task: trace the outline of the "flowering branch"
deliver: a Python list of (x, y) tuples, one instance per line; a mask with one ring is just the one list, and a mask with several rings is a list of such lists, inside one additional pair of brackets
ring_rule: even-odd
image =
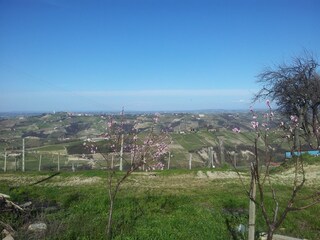
[[(260, 209), (264, 220), (267, 226), (267, 239), (271, 240), (275, 231), (280, 227), (289, 212), (301, 210), (311, 207), (320, 202), (320, 193), (317, 193), (308, 198), (311, 202), (300, 207), (294, 207), (297, 201), (296, 198), (306, 182), (304, 167), (301, 155), (295, 156), (295, 172), (292, 191), (286, 204), (281, 213), (280, 212), (279, 202), (277, 196), (276, 191), (273, 185), (269, 171), (272, 158), (270, 151), (271, 147), (268, 140), (270, 123), (274, 118), (274, 114), (270, 105), (270, 101), (268, 99), (266, 103), (268, 110), (263, 116), (263, 122), (260, 124), (258, 120), (258, 114), (251, 108), (250, 110), (252, 117), (251, 125), (256, 134), (255, 141), (254, 139), (255, 158), (253, 162), (252, 161), (250, 170), (252, 178), (250, 185), (250, 190), (246, 192), (250, 200), (256, 204)], [(285, 125), (284, 121), (280, 123), (280, 128), (284, 130), (287, 134), (287, 139), (294, 143), (291, 151), (293, 156), (298, 147), (297, 143), (299, 143), (299, 129), (301, 125), (300, 119), (296, 116), (292, 115), (290, 118), (290, 123)], [(268, 207), (265, 202), (265, 196), (267, 191), (265, 188), (266, 183), (268, 183), (274, 204), (271, 216), (268, 212)], [(260, 162), (258, 147), (258, 143), (259, 139), (263, 141), (265, 147), (264, 152), (264, 163)], [(256, 184), (259, 196), (257, 200), (255, 196), (255, 186)], [(233, 127), (232, 132), (240, 133), (240, 129)], [(262, 164), (265, 164), (265, 170), (262, 172)], [(249, 236), (250, 234), (250, 227), (251, 223), (249, 225)], [(239, 173), (238, 175), (241, 180), (241, 176)]]

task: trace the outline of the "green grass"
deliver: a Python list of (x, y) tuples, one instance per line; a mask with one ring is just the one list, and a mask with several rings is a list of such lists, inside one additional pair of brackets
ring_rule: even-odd
[(198, 134), (196, 133), (188, 133), (184, 134), (171, 134), (173, 140), (179, 144), (187, 150), (187, 151), (192, 152), (200, 149), (206, 147), (210, 146), (210, 143), (208, 142)]
[(41, 147), (34, 149), (37, 151), (43, 152), (54, 151), (61, 151), (65, 150), (65, 145), (55, 144), (57, 145), (49, 145)]
[[(226, 219), (235, 227), (241, 223), (247, 225), (247, 218), (248, 200), (238, 180), (200, 180), (195, 177), (197, 170), (187, 171), (189, 170), (174, 170), (157, 172), (155, 177), (150, 178), (146, 175), (136, 174), (130, 177), (122, 187), (117, 198), (115, 206), (113, 232), (114, 239), (232, 239), (226, 224)], [(22, 229), (25, 223), (41, 220), (48, 224), (48, 230), (44, 238), (49, 239), (105, 239), (105, 228), (109, 202), (106, 189), (106, 172), (96, 171), (66, 172), (41, 184), (29, 186), (26, 180), (18, 186), (8, 180), (1, 180), (1, 176), (17, 178), (25, 177), (34, 183), (33, 178), (41, 179), (51, 173), (0, 174), (0, 188), (2, 193), (11, 195), (11, 200), (21, 203), (31, 200), (36, 206), (44, 206), (55, 207), (57, 211), (34, 210), (32, 215), (27, 218), (18, 218), (5, 214), (0, 215), (0, 220), (8, 222), (18, 230), (19, 239), (38, 239), (34, 236), (30, 236)], [(310, 239), (318, 239), (320, 233), (318, 217), (320, 213), (320, 206), (316, 206), (305, 211), (290, 213), (279, 233), (297, 237), (302, 237)], [(64, 183), (75, 177), (82, 178), (100, 177), (102, 181), (89, 185), (81, 184), (73, 186), (53, 185), (57, 183)], [(276, 185), (279, 198), (286, 199), (290, 190), (289, 186)], [(257, 229), (261, 231), (265, 229), (259, 209), (257, 209)], [(299, 198), (311, 193), (316, 189), (311, 187), (304, 190)], [(268, 194), (266, 201), (269, 206), (274, 203)]]
[(304, 154), (302, 155), (301, 155), (300, 159), (292, 158), (293, 159), (288, 159), (284, 162), (278, 167), (271, 170), (271, 173), (280, 173), (291, 168), (294, 168), (296, 164), (296, 160), (298, 160), (299, 165), (302, 162), (304, 166), (320, 164), (320, 157), (318, 156), (312, 156), (308, 154)]

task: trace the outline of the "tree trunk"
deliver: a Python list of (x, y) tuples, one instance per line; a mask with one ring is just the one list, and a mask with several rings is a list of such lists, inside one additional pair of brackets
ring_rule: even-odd
[(295, 126), (294, 131), (294, 147), (293, 145), (294, 149), (292, 150), (296, 151), (298, 151), (302, 150), (300, 148), (300, 132), (299, 130), (302, 124), (302, 120), (303, 116), (300, 110), (300, 113), (298, 117), (298, 124), (299, 125)]
[(318, 126), (319, 128), (317, 119), (318, 113), (318, 106), (314, 106), (312, 109), (312, 125), (313, 133), (316, 138), (317, 142), (317, 149), (319, 149), (320, 145), (320, 136), (318, 132), (318, 128), (317, 130)]
[(107, 227), (106, 232), (107, 238), (108, 240), (112, 239), (112, 225), (113, 209), (114, 199), (112, 198), (110, 198), (109, 213)]
[(267, 234), (267, 240), (272, 240), (272, 238), (273, 240), (274, 230), (269, 229), (268, 233)]

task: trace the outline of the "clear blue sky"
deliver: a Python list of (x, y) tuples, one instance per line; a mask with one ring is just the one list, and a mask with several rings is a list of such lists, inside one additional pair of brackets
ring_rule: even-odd
[(285, 61), (307, 49), (320, 58), (320, 1), (314, 0), (174, 0), (0, 0), (0, 111), (52, 111), (119, 110), (123, 107), (128, 110), (180, 110), (203, 109), (248, 109), (253, 95), (259, 88), (256, 82), (256, 77), (265, 67)]

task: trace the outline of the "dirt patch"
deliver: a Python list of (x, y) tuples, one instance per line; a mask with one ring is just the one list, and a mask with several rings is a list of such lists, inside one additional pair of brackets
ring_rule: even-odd
[(196, 177), (202, 179), (207, 178), (207, 175), (202, 171), (198, 171)]
[(69, 178), (56, 177), (56, 179), (51, 183), (47, 183), (46, 186), (71, 186), (88, 185), (95, 184), (100, 182), (103, 180), (99, 177), (67, 177)]
[(173, 143), (169, 145), (169, 148), (172, 149), (180, 149), (184, 150), (184, 148), (179, 144), (175, 144)]
[(49, 175), (35, 176), (20, 176), (15, 174), (15, 175), (8, 174), (5, 175), (0, 177), (1, 182), (2, 181), (6, 181), (10, 183), (10, 185), (29, 185), (36, 182), (48, 177), (49, 177)]
[(208, 171), (205, 173), (202, 171), (198, 171), (196, 177), (202, 179), (208, 178), (209, 179), (230, 179), (239, 178), (238, 174), (236, 172), (228, 171), (224, 172), (218, 171)]
[[(304, 168), (305, 176), (306, 180), (305, 184), (308, 185), (319, 185), (320, 181), (320, 166), (318, 165), (305, 165)], [(280, 183), (285, 184), (292, 184), (295, 178), (295, 168), (291, 168), (281, 173), (273, 175), (274, 176), (271, 177)], [(303, 177), (302, 171), (298, 171), (297, 176), (298, 181), (302, 181)]]
[[(48, 186), (70, 186), (87, 185), (94, 184), (98, 183), (102, 181), (101, 177), (77, 177), (79, 176), (71, 177), (65, 177), (57, 176), (47, 181), (40, 184), (41, 185), (42, 184)], [(9, 175), (5, 176), (1, 176), (0, 180), (2, 181), (6, 181), (10, 183), (10, 185), (16, 186), (17, 185), (30, 185), (41, 180), (46, 178), (50, 176), (48, 175), (36, 176), (16, 176)]]

